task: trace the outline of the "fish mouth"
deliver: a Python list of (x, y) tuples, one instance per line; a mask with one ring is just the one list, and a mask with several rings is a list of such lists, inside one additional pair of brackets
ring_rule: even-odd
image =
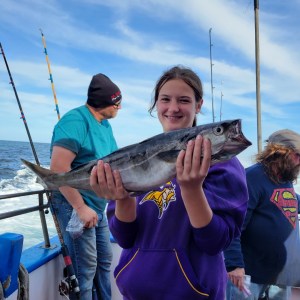
[(232, 137), (233, 145), (244, 145), (246, 147), (253, 145), (252, 144), (251, 140), (250, 142), (241, 132), (236, 136)]
[(226, 151), (233, 153), (238, 152), (238, 153), (252, 145), (252, 143), (247, 139), (243, 136), (239, 136), (237, 137), (231, 138), (230, 143), (225, 143), (223, 149)]
[(235, 127), (234, 125), (228, 135), (228, 142), (224, 144), (224, 145), (223, 149), (231, 153), (238, 153), (242, 151), (252, 145), (252, 142), (247, 139), (244, 135), (241, 128), (242, 126), (241, 121), (239, 118), (236, 122)]
[(247, 139), (244, 135), (241, 130), (241, 120), (238, 120), (236, 125), (233, 129), (232, 132), (230, 132), (228, 137), (230, 142), (226, 143), (225, 142), (224, 149), (231, 152), (238, 151), (240, 152), (241, 151), (247, 148), (252, 145), (252, 142)]
[(239, 154), (247, 148), (253, 144), (241, 134), (235, 136), (228, 139), (227, 143), (225, 143), (220, 151), (214, 155), (212, 155), (212, 165), (221, 160), (227, 160)]

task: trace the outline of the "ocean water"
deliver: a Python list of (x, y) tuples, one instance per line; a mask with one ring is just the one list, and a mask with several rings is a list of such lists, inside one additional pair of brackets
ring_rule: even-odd
[[(10, 194), (31, 191), (36, 191), (44, 189), (41, 185), (37, 183), (35, 175), (22, 164), (21, 158), (35, 162), (34, 156), (29, 142), (6, 141), (0, 140), (0, 195)], [(11, 232), (19, 233), (24, 235), (24, 243), (23, 248), (25, 249), (38, 243), (43, 241), (43, 236), (39, 213), (38, 211), (22, 215), (11, 218), (0, 220), (0, 233)], [(0, 213), (11, 211), (19, 209), (38, 205), (38, 199), (37, 195), (32, 195), (28, 196), (6, 199), (0, 199)], [(34, 148), (40, 163), (44, 167), (49, 168), (50, 162), (50, 145), (46, 143), (34, 143)], [(56, 229), (50, 212), (45, 215), (50, 238), (56, 234)], [(296, 192), (300, 194), (300, 178), (295, 186)], [(44, 203), (48, 202), (45, 196)]]
[[(36, 162), (29, 142), (6, 141), (0, 140), (0, 195), (42, 190), (43, 188), (40, 184), (36, 183), (36, 176), (22, 164), (21, 158), (34, 162)], [(30, 213), (1, 220), (0, 221), (0, 234), (7, 232), (21, 233), (24, 237), (23, 250), (44, 240), (43, 235), (39, 212), (35, 211)], [(38, 195), (31, 195), (29, 196), (5, 199), (0, 199), (0, 213), (12, 211), (38, 205)], [(34, 143), (34, 148), (41, 166), (49, 168), (50, 162), (50, 144), (42, 143)], [(56, 231), (50, 210), (49, 213), (45, 214), (50, 238), (56, 234)], [(47, 198), (44, 196), (44, 203), (47, 203)]]

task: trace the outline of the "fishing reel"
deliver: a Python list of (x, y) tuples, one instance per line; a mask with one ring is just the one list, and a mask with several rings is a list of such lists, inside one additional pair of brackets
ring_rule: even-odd
[(70, 286), (68, 282), (67, 281), (63, 279), (63, 281), (62, 279), (59, 285), (58, 290), (61, 296), (65, 296), (69, 295), (70, 291)]
[(61, 296), (64, 296), (69, 295), (70, 291), (70, 280), (67, 273), (67, 269), (65, 268), (64, 267), (63, 272), (64, 279), (62, 279), (59, 285), (59, 287), (58, 289)]
[(79, 298), (80, 300), (80, 291), (77, 278), (74, 275), (74, 278), (68, 276), (68, 271), (66, 267), (65, 267), (63, 271), (64, 279), (62, 279), (59, 285), (59, 287), (58, 289), (61, 296), (66, 296), (70, 294), (70, 292), (74, 292), (76, 295), (78, 300)]

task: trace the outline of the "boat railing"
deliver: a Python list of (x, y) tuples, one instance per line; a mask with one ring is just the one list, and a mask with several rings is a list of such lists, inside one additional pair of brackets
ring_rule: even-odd
[[(6, 219), (36, 211), (39, 211), (42, 229), (44, 240), (45, 245), (43, 246), (46, 248), (51, 248), (48, 229), (45, 216), (45, 213), (48, 213), (49, 205), (49, 200), (48, 202), (49, 197), (48, 193), (44, 190), (38, 190), (36, 191), (32, 191), (17, 193), (0, 195), (0, 201), (12, 198), (23, 197), (31, 195), (37, 195), (38, 197), (38, 205), (36, 206), (32, 206), (21, 209), (0, 213), (0, 220)], [(45, 196), (46, 196), (47, 200), (47, 202), (43, 201)]]

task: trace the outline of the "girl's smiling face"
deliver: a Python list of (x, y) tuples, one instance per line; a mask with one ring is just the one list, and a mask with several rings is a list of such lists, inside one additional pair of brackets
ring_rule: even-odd
[(197, 113), (200, 111), (203, 102), (202, 98), (197, 104), (195, 97), (195, 94), (193, 90), (184, 80), (180, 79), (172, 79), (163, 84), (159, 92), (158, 97), (156, 104), (157, 113), (159, 120), (162, 125), (164, 132), (166, 132), (178, 129), (192, 127), (192, 125)]

